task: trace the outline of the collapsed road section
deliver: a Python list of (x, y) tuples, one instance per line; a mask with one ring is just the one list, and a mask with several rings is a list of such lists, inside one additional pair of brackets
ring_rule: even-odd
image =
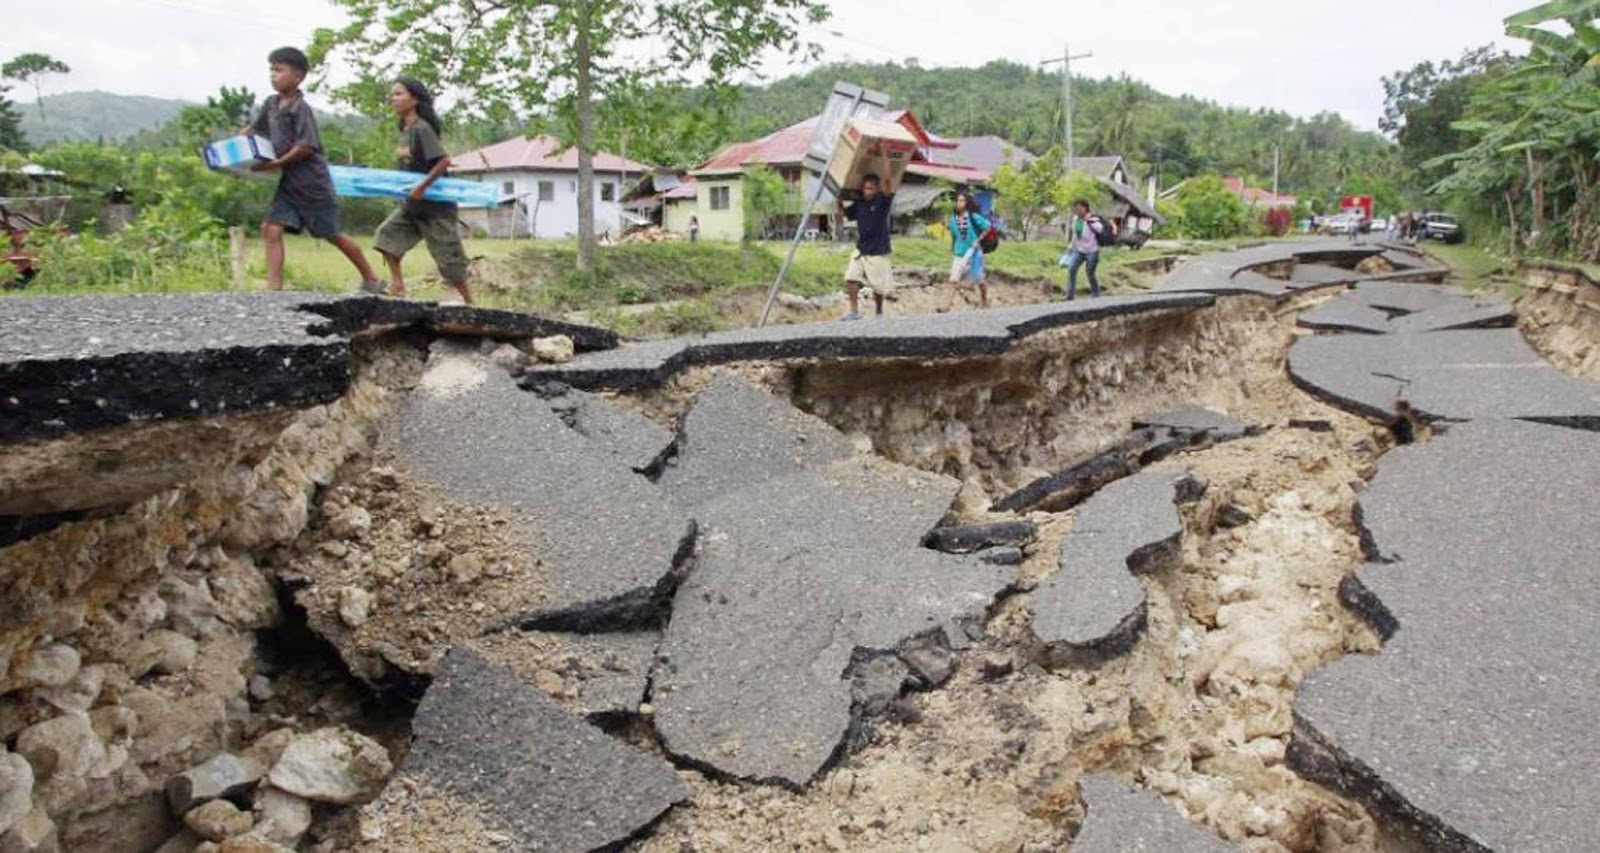
[[(1595, 473), (1554, 464), (1583, 450), (1594, 391), (1506, 339), (1510, 306), (1436, 285), (1446, 271), (1401, 248), (1317, 241), (1197, 258), (1176, 267), (1154, 294), (845, 326), (790, 326), (653, 343), (621, 343), (606, 331), (504, 312), (362, 298), (250, 295), (10, 301), (0, 358), (0, 607), (0, 850), (370, 850), (1115, 849), (1392, 850), (1583, 845), (1587, 828), (1540, 815), (1591, 808), (1541, 756), (1594, 720), (1584, 661), (1555, 636), (1587, 606), (1559, 512)], [(1539, 638), (1566, 693), (1513, 665), (1517, 636)], [(1533, 596), (1512, 596), (1502, 553), (1542, 548)], [(1451, 732), (1428, 727), (1459, 698), (1493, 683)], [(1501, 395), (1487, 407), (1455, 389), (1463, 378)], [(1542, 506), (1527, 526), (1501, 509)], [(1554, 505), (1532, 483), (1566, 483)], [(1472, 676), (1464, 660), (1505, 662)]]

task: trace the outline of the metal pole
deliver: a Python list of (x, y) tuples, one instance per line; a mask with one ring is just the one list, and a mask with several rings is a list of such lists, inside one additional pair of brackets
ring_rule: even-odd
[[(770, 313), (802, 238), (808, 216), (820, 199), (825, 189), (824, 175), (819, 174), (816, 178), (816, 185), (809, 201), (799, 216), (794, 235), (776, 278), (770, 289), (757, 326), (764, 327), (767, 323)], [(858, 91), (853, 100), (851, 108), (846, 115), (851, 117), (861, 104), (864, 92)]]
[(1070, 174), (1075, 168), (1075, 157), (1073, 137), (1071, 74), (1070, 63), (1072, 58), (1069, 44), (1065, 44), (1064, 48), (1063, 61), (1063, 98), (1064, 120), (1064, 140), (1067, 158), (1066, 171)]
[(1075, 167), (1075, 149), (1073, 138), (1072, 79), (1070, 64), (1072, 60), (1091, 58), (1094, 54), (1090, 52), (1074, 56), (1070, 53), (1070, 45), (1064, 45), (1064, 54), (1060, 59), (1045, 60), (1040, 63), (1041, 67), (1051, 65), (1058, 61), (1063, 62), (1063, 131), (1066, 156), (1066, 171), (1070, 173)]

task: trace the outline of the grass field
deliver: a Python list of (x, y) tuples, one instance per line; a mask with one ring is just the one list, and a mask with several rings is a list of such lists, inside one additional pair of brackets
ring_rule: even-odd
[[(647, 336), (690, 333), (747, 324), (780, 269), (788, 243), (666, 242), (599, 246), (596, 270), (582, 275), (576, 271), (576, 241), (468, 239), (465, 246), (473, 267), (470, 282), (478, 301), (487, 306), (569, 315), (612, 326), (624, 334)], [(338, 250), (327, 242), (291, 235), (287, 237), (285, 279), (289, 289), (322, 292), (355, 292), (359, 275)], [(34, 295), (228, 290), (227, 260), (219, 255), (198, 271), (189, 269), (181, 279), (115, 274), (89, 272), (101, 285), (35, 287), (12, 293)], [(1065, 246), (1059, 241), (1006, 242), (987, 259), (994, 283), (1035, 286), (1048, 281), (1059, 287), (1066, 277), (1056, 263)], [(783, 289), (808, 298), (839, 293), (852, 246), (829, 242), (801, 243)], [(920, 236), (895, 239), (893, 263), (898, 275), (922, 282), (942, 278), (951, 253), (946, 241)], [(1161, 252), (1112, 249), (1103, 256), (1099, 275), (1108, 293), (1146, 287), (1151, 279), (1127, 264), (1159, 257)], [(419, 246), (402, 261), (411, 298), (453, 301), (455, 293), (443, 285), (424, 246)], [(265, 287), (264, 250), (258, 238), (246, 242), (245, 289), (258, 290)], [(382, 278), (388, 279), (379, 254), (369, 249), (368, 257)], [(358, 242), (370, 246), (370, 237), (356, 237)]]
[(1453, 245), (1438, 243), (1427, 243), (1421, 247), (1428, 254), (1451, 267), (1458, 282), (1471, 291), (1498, 290), (1506, 299), (1514, 301), (1523, 289), (1523, 285), (1509, 276), (1515, 269), (1514, 262), (1502, 260), (1480, 247), (1467, 243)]

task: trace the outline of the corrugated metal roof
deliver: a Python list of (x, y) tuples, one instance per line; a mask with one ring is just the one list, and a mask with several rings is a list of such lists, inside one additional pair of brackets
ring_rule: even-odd
[[(452, 156), (451, 172), (467, 174), (509, 171), (556, 171), (575, 172), (578, 168), (578, 157), (576, 148), (563, 148), (559, 140), (547, 135), (517, 137), (497, 142), (484, 147)], [(606, 152), (597, 152), (594, 157), (594, 169), (598, 172), (617, 172), (642, 173), (656, 168)]]

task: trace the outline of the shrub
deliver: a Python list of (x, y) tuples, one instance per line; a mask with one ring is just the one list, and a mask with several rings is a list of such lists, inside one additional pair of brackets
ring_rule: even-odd
[(1286, 235), (1292, 227), (1294, 222), (1293, 211), (1287, 207), (1274, 207), (1267, 210), (1262, 214), (1261, 225), (1264, 233), (1269, 236), (1280, 237)]
[(1192, 178), (1177, 193), (1177, 204), (1182, 208), (1184, 225), (1190, 236), (1201, 239), (1225, 239), (1250, 233), (1254, 220), (1249, 209), (1224, 183), (1220, 177), (1213, 173)]

